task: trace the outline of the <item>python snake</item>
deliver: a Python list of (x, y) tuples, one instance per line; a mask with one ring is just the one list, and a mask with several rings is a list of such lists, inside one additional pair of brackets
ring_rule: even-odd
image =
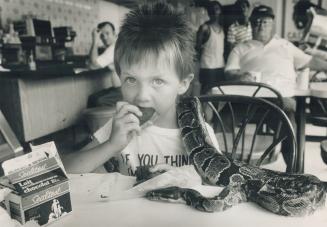
[(172, 187), (151, 191), (146, 194), (146, 197), (151, 200), (170, 201), (183, 201), (188, 205), (198, 210), (208, 212), (222, 211), (242, 202), (251, 201), (272, 212), (279, 215), (290, 216), (302, 216), (311, 214), (319, 208), (324, 206), (327, 188), (327, 183), (320, 181), (317, 177), (307, 174), (293, 174), (275, 171), (262, 168), (247, 164), (245, 162), (234, 160), (218, 152), (213, 146), (205, 126), (204, 119), (202, 115), (201, 104), (198, 97), (184, 99), (178, 103), (177, 108), (178, 123), (181, 130), (182, 139), (188, 154), (196, 170), (205, 182), (212, 185), (225, 187), (218, 195), (211, 198), (207, 198), (203, 196), (198, 192), (192, 189)]

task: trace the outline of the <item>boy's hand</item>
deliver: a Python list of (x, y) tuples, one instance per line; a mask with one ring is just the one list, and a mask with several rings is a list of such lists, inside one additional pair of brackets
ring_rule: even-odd
[(129, 104), (130, 103), (124, 102), (117, 102), (116, 108), (117, 112), (113, 119), (112, 131), (109, 140), (110, 142), (115, 144), (116, 145), (121, 149), (118, 150), (121, 150), (127, 146), (127, 145), (135, 134), (139, 134), (140, 130), (141, 130), (140, 125), (139, 118), (137, 118), (142, 116), (142, 113), (137, 106)]

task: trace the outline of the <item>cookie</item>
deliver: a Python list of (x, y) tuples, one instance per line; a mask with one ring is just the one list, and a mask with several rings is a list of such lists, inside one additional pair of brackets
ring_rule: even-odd
[(146, 122), (151, 119), (151, 118), (155, 112), (155, 110), (154, 109), (150, 107), (151, 108), (142, 107), (138, 107), (142, 113), (142, 115), (143, 116), (139, 117), (140, 125), (142, 125)]

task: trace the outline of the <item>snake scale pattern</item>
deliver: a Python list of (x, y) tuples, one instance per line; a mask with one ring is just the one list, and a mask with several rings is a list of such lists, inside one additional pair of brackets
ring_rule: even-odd
[(317, 177), (307, 174), (293, 174), (269, 170), (250, 165), (240, 161), (234, 160), (218, 152), (213, 146), (205, 126), (201, 108), (201, 104), (198, 98), (193, 98), (183, 99), (178, 103), (177, 108), (178, 123), (180, 128), (186, 150), (198, 174), (202, 177), (203, 181), (211, 185), (224, 187), (222, 191), (217, 195), (211, 198), (207, 198), (203, 196), (198, 192), (192, 189), (172, 187), (151, 191), (146, 194), (146, 197), (151, 200), (155, 200), (175, 202), (183, 202), (192, 207), (198, 210), (208, 212), (223, 211), (237, 204), (248, 201), (254, 202), (266, 209), (278, 215), (291, 216), (303, 216), (311, 214), (319, 208), (324, 206), (325, 202), (327, 183), (319, 180)]

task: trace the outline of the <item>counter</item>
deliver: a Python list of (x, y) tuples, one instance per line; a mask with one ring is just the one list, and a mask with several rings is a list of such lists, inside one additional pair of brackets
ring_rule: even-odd
[[(111, 77), (111, 71), (103, 69), (99, 70), (85, 71), (81, 73), (77, 73), (73, 65), (62, 64), (60, 65), (51, 65), (40, 67), (35, 71), (21, 69), (8, 72), (0, 72), (0, 108), (20, 142), (27, 142), (68, 127), (74, 124), (81, 116), (82, 112), (86, 107), (89, 95), (108, 87), (112, 86)], [(84, 71), (79, 69), (78, 71)]]

